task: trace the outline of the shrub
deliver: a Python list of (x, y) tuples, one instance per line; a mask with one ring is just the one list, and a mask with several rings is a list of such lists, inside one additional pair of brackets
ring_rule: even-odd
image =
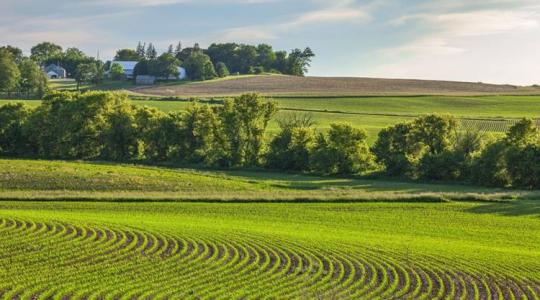
[(357, 129), (347, 124), (331, 124), (330, 129), (326, 135), (321, 133), (317, 136), (313, 150), (311, 162), (312, 168), (315, 172), (327, 174), (354, 174), (369, 170), (373, 165), (373, 157), (366, 142), (367, 136), (364, 130)]
[(300, 171), (305, 171), (309, 170), (310, 154), (314, 140), (314, 134), (311, 127), (313, 123), (310, 116), (306, 115), (300, 116), (295, 114), (291, 118), (279, 120), (281, 131), (272, 140), (269, 145), (269, 149), (266, 158), (266, 166), (273, 169)]
[(230, 73), (228, 68), (226, 64), (222, 62), (218, 62), (216, 65), (216, 72), (218, 76), (218, 77), (223, 78), (229, 76)]
[(25, 127), (29, 117), (32, 112), (31, 108), (18, 102), (17, 104), (7, 104), (0, 107), (0, 153), (3, 155), (10, 156), (23, 155), (28, 154), (29, 140)]

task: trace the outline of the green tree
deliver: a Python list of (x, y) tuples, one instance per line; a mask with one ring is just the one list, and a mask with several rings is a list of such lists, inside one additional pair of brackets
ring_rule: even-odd
[(182, 134), (180, 147), (178, 149), (178, 154), (182, 160), (191, 163), (203, 163), (210, 166), (217, 164), (224, 158), (224, 139), (220, 130), (220, 123), (215, 112), (207, 105), (202, 105), (194, 104), (187, 108), (186, 112), (182, 117)]
[(354, 128), (350, 125), (346, 124), (331, 124), (327, 135), (320, 133), (316, 139), (311, 158), (311, 162), (312, 168), (315, 172), (327, 174), (355, 174), (369, 170), (373, 165), (373, 157), (369, 149), (367, 142), (367, 135), (365, 131), (360, 129)]
[(30, 144), (25, 127), (29, 117), (32, 112), (31, 108), (20, 103), (14, 104), (9, 103), (0, 107), (0, 154), (7, 156), (19, 156), (28, 154)]
[(139, 139), (134, 109), (124, 97), (114, 101), (114, 102), (109, 110), (105, 115), (107, 122), (104, 130), (102, 139), (104, 147), (100, 156), (105, 159), (119, 161), (126, 161), (138, 158), (143, 151)]
[(152, 60), (156, 59), (158, 55), (157, 52), (157, 51), (152, 43), (149, 43), (147, 48), (146, 51), (146, 59), (151, 60)]
[(214, 68), (213, 64), (208, 55), (204, 54), (201, 52), (195, 52), (184, 61), (184, 67), (190, 79), (195, 80), (206, 80), (215, 78), (217, 75)]
[(265, 71), (270, 71), (274, 66), (276, 59), (276, 54), (273, 50), (272, 46), (265, 44), (261, 44), (257, 46), (257, 65), (264, 68)]
[[(124, 78), (124, 74), (125, 72), (123, 67), (121, 64), (113, 62), (110, 69), (110, 73), (109, 73), (112, 80), (120, 80)], [(142, 62), (140, 62), (136, 65), (138, 65)]]
[(44, 42), (38, 44), (31, 48), (31, 59), (32, 59), (41, 66), (52, 58), (57, 58), (62, 56), (62, 47), (53, 43), (48, 42)]
[(16, 89), (20, 80), (21, 75), (19, 69), (16, 64), (14, 60), (13, 56), (10, 51), (4, 50), (0, 50), (0, 91), (6, 92), (10, 96), (12, 91)]
[(263, 147), (264, 134), (270, 120), (274, 116), (277, 111), (277, 105), (273, 102), (267, 101), (258, 94), (245, 94), (230, 100), (226, 100), (223, 105), (218, 110), (219, 119), (222, 125), (223, 136), (226, 137), (225, 150), (226, 161), (223, 162), (230, 166), (253, 166), (259, 164), (260, 154)]
[(47, 83), (48, 85), (47, 77), (44, 73), (34, 61), (27, 58), (23, 59), (19, 65), (20, 75), (21, 73), (20, 81), (19, 85), (21, 89), (27, 96), (34, 95), (39, 98), (43, 97), (47, 89)]
[(375, 143), (372, 149), (378, 163), (383, 165), (387, 174), (393, 176), (413, 176), (417, 165), (421, 157), (422, 147), (418, 144), (413, 136), (413, 123), (399, 123), (395, 125), (384, 129), (379, 132), (377, 141)]
[(310, 167), (310, 155), (314, 141), (314, 135), (312, 127), (313, 123), (310, 115), (294, 115), (291, 117), (282, 119), (278, 122), (280, 126), (281, 130), (270, 142), (268, 151), (266, 157), (266, 167), (273, 169), (304, 171), (308, 171)]
[(10, 45), (6, 45), (8, 46), (4, 46), (0, 47), (0, 51), (5, 50), (11, 53), (14, 60), (18, 65), (21, 61), (22, 61), (24, 57), (23, 53), (21, 49)]
[(114, 58), (115, 61), (140, 61), (142, 58), (136, 50), (128, 49), (121, 49), (116, 52), (116, 54)]
[(77, 84), (77, 90), (79, 90), (82, 83), (86, 83), (91, 81), (95, 76), (96, 72), (96, 68), (95, 64), (90, 63), (88, 64), (82, 64), (78, 65), (73, 76)]
[(223, 78), (229, 76), (229, 69), (228, 69), (226, 64), (222, 62), (218, 62), (216, 66), (216, 72), (218, 76), (218, 77)]
[(177, 77), (180, 74), (178, 69), (181, 63), (172, 53), (164, 53), (157, 58), (156, 64), (156, 68), (155, 76), (160, 77), (167, 79), (171, 76)]
[(315, 55), (309, 47), (303, 50), (297, 49), (292, 50), (287, 59), (287, 63), (288, 69), (286, 73), (291, 75), (300, 76), (304, 76), (308, 71), (312, 59)]

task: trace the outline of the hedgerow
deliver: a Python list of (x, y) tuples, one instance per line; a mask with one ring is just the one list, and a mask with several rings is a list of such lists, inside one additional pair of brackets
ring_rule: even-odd
[(382, 170), (385, 175), (424, 180), (466, 181), (485, 185), (534, 189), (540, 187), (540, 134), (533, 120), (523, 119), (512, 126), (506, 137), (498, 140), (488, 139), (481, 132), (459, 127), (455, 118), (448, 115), (428, 115), (419, 117), (411, 122), (397, 124), (381, 131), (374, 146), (369, 149), (366, 132), (346, 124), (332, 124), (327, 132), (315, 132), (309, 117), (299, 117), (280, 121), (281, 131), (273, 137), (266, 136), (267, 126), (278, 110), (276, 104), (256, 94), (247, 94), (224, 101), (221, 105), (211, 106), (195, 102), (184, 112), (164, 113), (154, 109), (132, 105), (125, 94), (106, 92), (75, 93), (71, 92), (54, 92), (47, 95), (40, 106), (35, 109), (19, 104), (0, 107), (0, 154), (4, 156), (41, 158), (124, 161), (175, 162), (234, 168), (255, 167), (326, 174), (353, 175)]

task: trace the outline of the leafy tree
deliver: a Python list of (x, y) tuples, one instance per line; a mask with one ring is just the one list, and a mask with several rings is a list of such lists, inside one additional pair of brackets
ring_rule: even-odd
[(101, 156), (106, 159), (118, 161), (127, 161), (138, 157), (141, 152), (138, 135), (134, 109), (126, 100), (125, 96), (113, 102), (112, 107), (108, 108), (109, 111), (104, 115), (107, 120), (102, 139), (104, 145)]
[(428, 153), (433, 155), (441, 153), (452, 145), (455, 140), (455, 136), (457, 128), (457, 122), (453, 117), (446, 115), (441, 115), (433, 114), (420, 117), (414, 120), (413, 125), (413, 136), (416, 142), (420, 143), (426, 147)]
[(32, 112), (32, 108), (20, 103), (15, 104), (7, 104), (0, 107), (0, 154), (7, 156), (11, 156), (24, 155), (28, 154), (29, 142), (27, 132), (25, 132), (25, 127), (29, 117)]
[(178, 66), (179, 67), (181, 63), (173, 54), (169, 53), (164, 53), (157, 58), (156, 64), (155, 71), (153, 75), (167, 79), (171, 76), (177, 77), (179, 74)]
[(283, 74), (288, 74), (289, 67), (288, 66), (288, 55), (286, 51), (277, 51), (276, 53), (275, 51), (276, 58), (274, 62), (273, 68), (279, 72)]
[(256, 64), (264, 69), (264, 70), (269, 71), (273, 68), (276, 61), (276, 54), (273, 50), (272, 46), (265, 44), (261, 44), (257, 46), (257, 60)]
[(0, 47), (0, 51), (5, 50), (11, 53), (12, 56), (15, 62), (18, 64), (22, 61), (24, 57), (23, 53), (21, 49), (10, 45), (6, 45), (8, 46), (4, 46)]
[(33, 60), (26, 58), (21, 61), (19, 65), (20, 75), (21, 73), (20, 81), (19, 85), (22, 91), (28, 95), (26, 96), (34, 95), (39, 98), (43, 97), (47, 89), (47, 77), (45, 74)]
[(250, 68), (255, 66), (258, 58), (257, 48), (255, 46), (247, 45), (240, 45), (238, 49), (236, 51), (238, 57), (240, 58), (239, 63), (238, 71), (245, 74), (249, 73), (250, 69)]
[(135, 114), (135, 121), (137, 125), (137, 134), (142, 145), (142, 153), (144, 158), (154, 161), (166, 161), (169, 157), (170, 149), (172, 144), (179, 140), (180, 133), (175, 124), (180, 122), (175, 122), (171, 114), (167, 115), (155, 108), (144, 106), (142, 107), (137, 107)]
[(506, 156), (507, 158), (508, 147), (507, 143), (503, 141), (497, 141), (488, 145), (481, 153), (474, 163), (472, 170), (472, 177), (473, 181), (482, 185), (505, 187), (511, 185), (511, 179), (508, 173)]
[(150, 67), (151, 62), (145, 59), (143, 59), (137, 63), (134, 68), (134, 78), (135, 78), (139, 75), (149, 75), (150, 73), (151, 65)]
[(530, 143), (522, 146), (514, 146), (506, 153), (507, 171), (514, 187), (517, 187), (529, 189), (540, 189), (540, 143)]
[(220, 130), (220, 123), (215, 112), (207, 105), (203, 105), (193, 104), (188, 108), (186, 112), (182, 117), (182, 123), (181, 128), (182, 132), (181, 143), (178, 149), (178, 155), (185, 161), (191, 163), (203, 163), (206, 165), (214, 165), (221, 161), (225, 155), (224, 150), (224, 139)]
[(118, 50), (114, 58), (115, 61), (140, 61), (142, 58), (136, 50), (128, 49), (122, 49)]
[(316, 139), (311, 158), (312, 169), (316, 172), (328, 174), (355, 174), (369, 170), (373, 165), (373, 157), (369, 149), (367, 142), (367, 133), (363, 130), (357, 129), (347, 124), (331, 124), (327, 135), (319, 134)]
[(39, 65), (43, 65), (47, 61), (48, 61), (52, 58), (56, 58), (61, 57), (62, 53), (62, 47), (58, 45), (48, 42), (44, 42), (38, 44), (31, 48), (31, 59), (35, 60)]
[(20, 80), (21, 75), (12, 55), (11, 52), (2, 49), (0, 52), (0, 91), (8, 92), (7, 93), (10, 97), (11, 92), (16, 89)]
[(383, 165), (387, 174), (394, 176), (413, 176), (415, 171), (416, 166), (421, 157), (422, 148), (413, 137), (413, 123), (401, 123), (384, 129), (379, 132), (377, 141), (375, 143), (372, 149), (378, 163)]
[(240, 72), (241, 57), (239, 57), (237, 50), (239, 49), (239, 45), (235, 43), (231, 43), (217, 44), (214, 43), (209, 46), (206, 52), (209, 56), (214, 64), (216, 64), (216, 68), (218, 62), (222, 62), (228, 67), (229, 71), (233, 73)]
[(95, 64), (89, 63), (85, 63), (87, 64), (82, 64), (78, 65), (73, 76), (77, 84), (77, 90), (79, 90), (82, 83), (86, 83), (92, 81), (93, 78), (95, 78), (96, 71), (96, 67)]
[(226, 159), (225, 163), (230, 166), (251, 166), (258, 165), (261, 151), (263, 147), (263, 143), (264, 133), (270, 120), (277, 111), (277, 107), (275, 103), (267, 101), (258, 94), (246, 94), (230, 100), (226, 100), (223, 105), (218, 111), (219, 118), (222, 124), (223, 136), (226, 137), (225, 152)]
[(201, 52), (195, 52), (187, 58), (183, 64), (190, 79), (195, 80), (206, 80), (215, 78), (217, 75), (215, 71), (214, 67), (208, 55)]
[(288, 57), (288, 61), (287, 63), (288, 67), (287, 74), (298, 76), (304, 76), (310, 66), (311, 60), (315, 55), (309, 47), (303, 50), (297, 49), (292, 50)]
[(540, 141), (540, 132), (532, 119), (522, 119), (510, 128), (505, 140), (509, 144), (518, 147), (536, 143)]
[(100, 84), (103, 80), (105, 76), (106, 69), (106, 65), (101, 61), (95, 61), (94, 63), (95, 67), (95, 71), (93, 80), (92, 81), (96, 84)]
[(279, 134), (273, 138), (269, 145), (269, 148), (266, 157), (266, 166), (272, 169), (303, 171), (309, 170), (310, 166), (310, 153), (312, 149), (314, 141), (314, 134), (312, 128), (313, 123), (310, 115), (294, 115), (290, 117), (283, 119), (278, 122), (280, 126), (281, 130)]
[(222, 62), (218, 62), (216, 66), (216, 72), (218, 76), (218, 77), (223, 78), (229, 76), (229, 70), (226, 65), (226, 64)]
[(46, 65), (53, 63), (58, 64), (65, 68), (68, 75), (73, 75), (78, 65), (83, 64), (93, 63), (94, 62), (92, 58), (88, 57), (85, 53), (80, 50), (76, 48), (72, 47), (67, 49), (64, 53), (59, 53), (55, 55), (48, 58), (45, 62)]
[[(125, 72), (123, 67), (121, 64), (113, 62), (110, 69), (110, 75), (111, 79), (115, 80), (119, 80), (123, 79), (124, 75)], [(140, 62), (136, 65), (138, 65), (142, 62)]]

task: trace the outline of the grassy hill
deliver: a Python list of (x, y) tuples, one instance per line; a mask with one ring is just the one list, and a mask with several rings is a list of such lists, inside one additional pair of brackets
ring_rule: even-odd
[(317, 95), (321, 96), (372, 95), (473, 95), (496, 94), (540, 94), (540, 88), (532, 87), (521, 87), (509, 85), (499, 85), (479, 83), (443, 81), (398, 79), (361, 78), (343, 77), (302, 77), (279, 75), (262, 75), (260, 76), (245, 76), (231, 77), (201, 82), (186, 82), (146, 87), (135, 87), (128, 89), (136, 93), (165, 96), (223, 96), (236, 95), (248, 92), (254, 92), (274, 96), (279, 95), (310, 96)]
[(446, 199), (500, 200), (510, 198), (533, 198), (539, 195), (535, 192), (513, 191), (452, 184), (425, 184), (390, 180), (349, 178), (324, 177), (256, 171), (211, 171), (103, 163), (50, 161), (40, 160), (12, 160), (0, 159), (0, 199), (45, 200), (133, 200), (176, 201), (201, 200), (224, 201), (387, 201), (432, 201), (439, 202)]

